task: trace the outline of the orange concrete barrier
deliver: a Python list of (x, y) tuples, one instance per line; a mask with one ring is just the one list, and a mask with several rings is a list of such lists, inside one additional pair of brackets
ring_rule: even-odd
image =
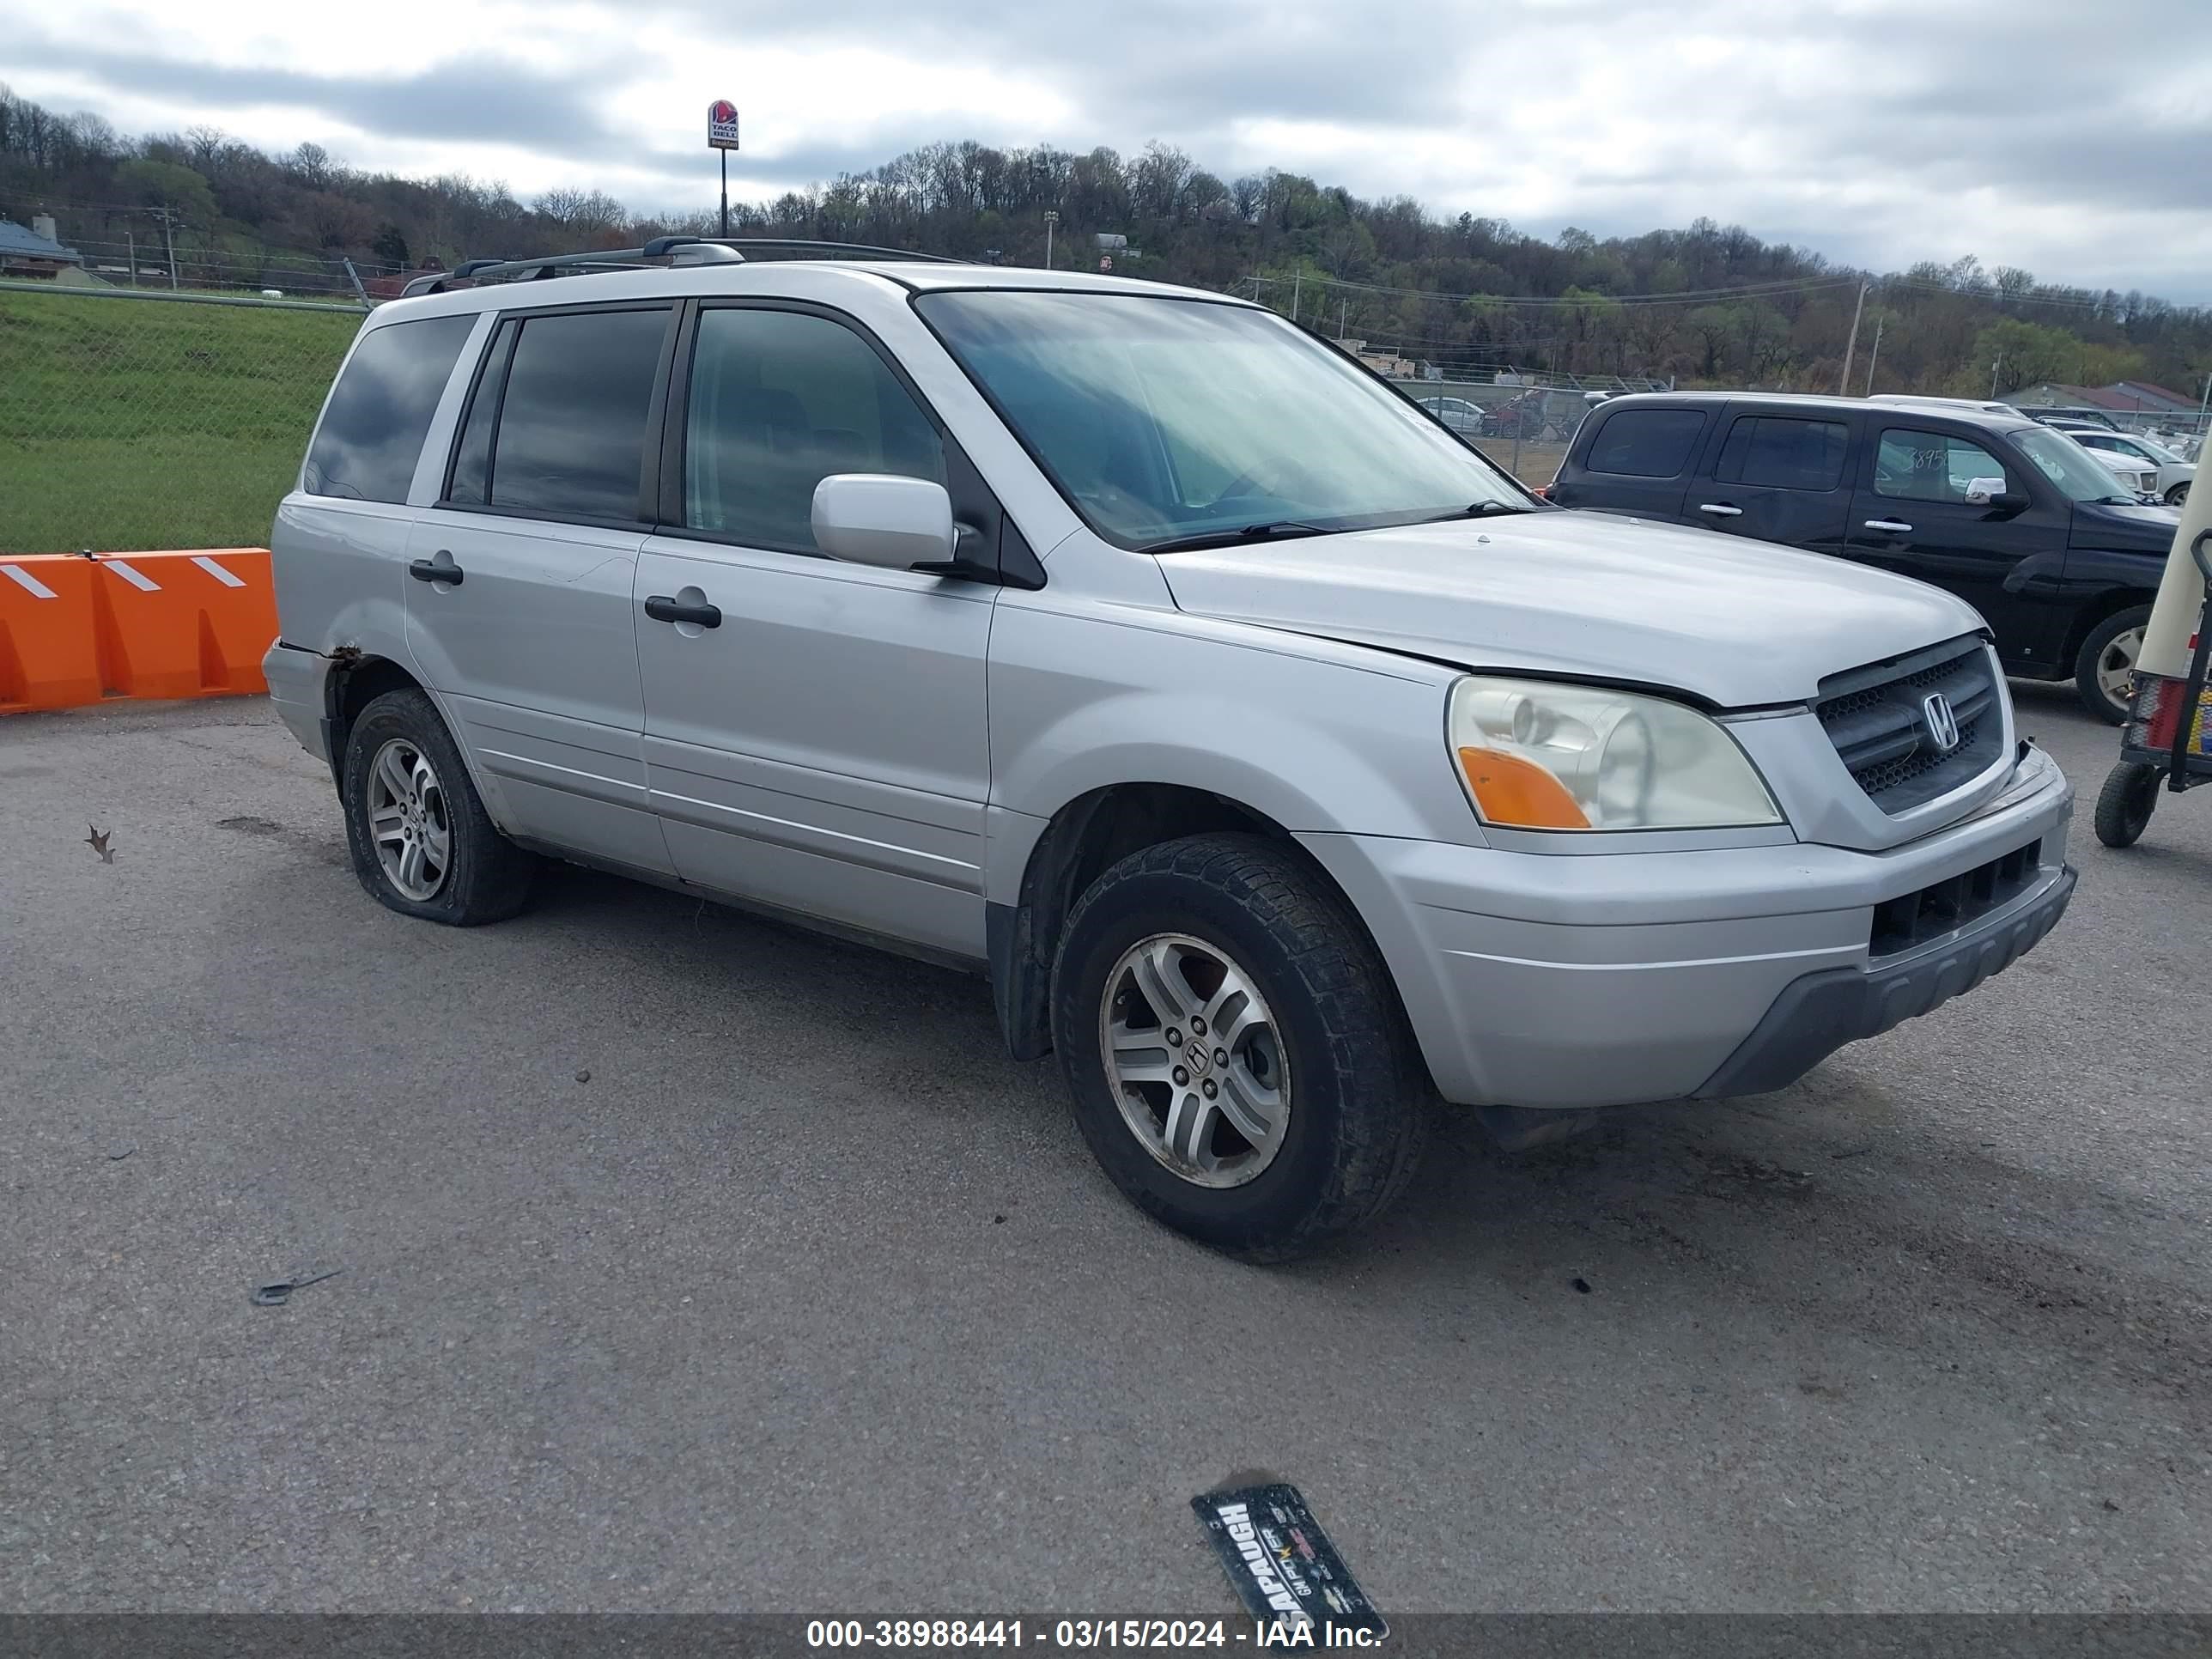
[(70, 556), (0, 556), (0, 714), (64, 708), (98, 701), (104, 694), (94, 641), (94, 562)]
[(258, 693), (266, 690), (259, 663), (278, 631), (268, 552), (263, 548), (79, 556), (1, 556), (0, 616), (0, 712), (70, 707), (108, 696), (162, 699)]

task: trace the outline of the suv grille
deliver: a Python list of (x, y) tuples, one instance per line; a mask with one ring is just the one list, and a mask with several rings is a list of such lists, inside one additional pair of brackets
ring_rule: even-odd
[[(1908, 656), (1831, 676), (1820, 684), (1815, 713), (1847, 769), (1871, 799), (1890, 815), (1900, 814), (1960, 787), (1994, 763), (2003, 730), (2000, 694), (1987, 649), (1978, 640), (1954, 641)], [(1947, 750), (1939, 743), (1928, 712), (1929, 699), (1943, 697), (1956, 725), (1956, 743)]]

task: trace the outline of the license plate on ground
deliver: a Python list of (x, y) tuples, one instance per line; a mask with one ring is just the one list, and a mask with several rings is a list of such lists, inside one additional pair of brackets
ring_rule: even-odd
[(1190, 1500), (1235, 1589), (1253, 1618), (1263, 1623), (1367, 1630), (1379, 1638), (1388, 1633), (1388, 1624), (1367, 1597), (1295, 1487), (1284, 1483), (1212, 1492)]

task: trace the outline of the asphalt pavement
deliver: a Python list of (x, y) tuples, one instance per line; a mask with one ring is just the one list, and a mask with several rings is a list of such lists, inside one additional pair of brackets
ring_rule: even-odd
[[(2108, 853), (2076, 816), (2080, 891), (2062, 927), (2014, 969), (1935, 1016), (1844, 1051), (1781, 1094), (1625, 1115), (1583, 1140), (1506, 1157), (1456, 1121), (1389, 1223), (1325, 1261), (1264, 1271), (1211, 1256), (1142, 1218), (1097, 1172), (1068, 1118), (1055, 1068), (1005, 1057), (983, 983), (591, 873), (559, 872), (525, 918), (474, 932), (412, 923), (372, 902), (349, 872), (330, 780), (253, 700), (10, 719), (0, 741), (0, 1609), (541, 1609), (1224, 1615), (1235, 1609), (1188, 1502), (1236, 1472), (1296, 1481), (1386, 1613), (1523, 1609), (2212, 1609), (2212, 793), (2166, 801), (2137, 849)], [(2117, 741), (2057, 689), (2016, 685), (2022, 719), (2092, 799)], [(278, 1308), (252, 1304), (257, 1283), (325, 1273)]]

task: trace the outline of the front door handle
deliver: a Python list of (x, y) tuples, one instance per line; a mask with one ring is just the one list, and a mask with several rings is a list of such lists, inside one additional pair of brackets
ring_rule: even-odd
[(670, 596), (649, 596), (644, 602), (645, 613), (652, 619), (672, 623), (686, 623), (709, 629), (720, 627), (723, 612), (712, 603), (685, 603)]
[(1906, 534), (1911, 532), (1912, 527), (1910, 524), (1893, 520), (1875, 520), (1865, 521), (1864, 528), (1888, 534)]
[(459, 586), (464, 579), (464, 570), (453, 562), (450, 550), (441, 549), (434, 559), (416, 559), (410, 563), (410, 574), (416, 580), (426, 582)]
[(1706, 503), (1701, 505), (1698, 509), (1701, 513), (1717, 517), (1731, 518), (1742, 516), (1742, 508), (1723, 503)]

